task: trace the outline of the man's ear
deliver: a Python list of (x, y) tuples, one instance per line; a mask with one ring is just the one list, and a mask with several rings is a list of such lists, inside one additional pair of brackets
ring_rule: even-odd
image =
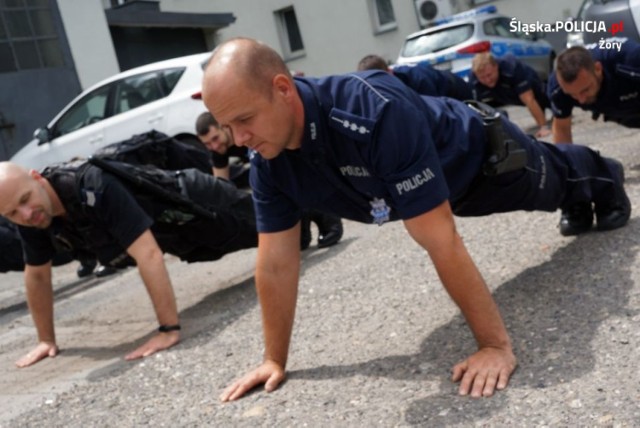
[(29, 171), (29, 175), (34, 179), (38, 181), (42, 180), (44, 179), (40, 173), (40, 172), (34, 169), (30, 169)]
[(598, 78), (599, 79), (602, 77), (603, 71), (602, 63), (599, 61), (595, 61), (594, 64), (594, 70), (595, 74)]
[(278, 74), (273, 78), (272, 82), (275, 93), (282, 95), (286, 98), (290, 97), (293, 92), (293, 83), (290, 78), (283, 74)]

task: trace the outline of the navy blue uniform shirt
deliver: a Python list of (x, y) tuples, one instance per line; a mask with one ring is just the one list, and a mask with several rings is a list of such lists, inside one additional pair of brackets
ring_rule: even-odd
[(369, 71), (317, 79), (296, 77), (296, 85), (304, 104), (305, 128), (301, 148), (296, 150), (285, 150), (274, 159), (267, 160), (256, 154), (252, 159), (251, 178), (258, 230), (262, 232), (275, 232), (292, 228), (300, 217), (300, 208), (316, 208), (356, 221), (368, 223), (399, 219), (408, 219), (429, 211), (448, 199), (453, 201), (462, 196), (480, 170), (485, 150), (483, 125), (480, 117), (464, 104), (453, 99), (421, 96), (388, 73), (381, 71)]
[(616, 48), (606, 49), (600, 49), (597, 43), (587, 46), (594, 60), (600, 62), (603, 67), (603, 80), (595, 102), (588, 105), (581, 105), (569, 95), (565, 94), (559, 86), (555, 72), (550, 75), (548, 87), (548, 92), (554, 117), (563, 118), (570, 117), (574, 106), (578, 106), (585, 110), (594, 112), (594, 119), (600, 114), (604, 114), (604, 119), (620, 123), (628, 126), (639, 127), (640, 123), (634, 125), (632, 121), (640, 122), (640, 44), (623, 39), (615, 38), (619, 41), (624, 41), (619, 52)]
[(435, 69), (426, 60), (413, 65), (402, 65), (393, 67), (393, 74), (401, 80), (408, 86), (422, 95), (437, 96), (445, 96), (461, 100), (472, 99), (472, 94), (470, 86), (463, 79), (448, 71), (443, 71)]
[(474, 93), (474, 98), (479, 101), (492, 105), (524, 105), (520, 99), (520, 95), (529, 90), (533, 90), (534, 96), (539, 104), (543, 109), (549, 106), (545, 92), (544, 86), (535, 70), (529, 66), (519, 61), (511, 54), (501, 58), (496, 58), (499, 72), (499, 77), (495, 87), (490, 88), (479, 82), (476, 76), (472, 72), (469, 76), (469, 82), (473, 89)]

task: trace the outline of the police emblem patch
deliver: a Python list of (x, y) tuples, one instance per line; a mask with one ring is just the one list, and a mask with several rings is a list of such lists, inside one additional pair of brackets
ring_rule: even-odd
[(391, 218), (389, 216), (391, 209), (387, 205), (384, 199), (375, 198), (369, 202), (373, 209), (370, 212), (373, 218), (373, 222), (380, 226)]

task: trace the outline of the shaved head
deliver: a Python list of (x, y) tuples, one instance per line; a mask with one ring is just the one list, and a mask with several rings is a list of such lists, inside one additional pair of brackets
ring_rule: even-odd
[(203, 100), (208, 110), (218, 121), (220, 125), (231, 133), (234, 144), (255, 150), (268, 159), (275, 157), (284, 149), (293, 149), (299, 147), (304, 130), (304, 115), (302, 103), (295, 83), (288, 68), (278, 53), (270, 47), (256, 40), (245, 38), (236, 38), (219, 45), (213, 52), (205, 71), (203, 81)]
[(29, 171), (19, 165), (9, 162), (0, 162), (0, 214), (12, 222), (20, 225), (41, 228), (45, 228), (49, 226), (53, 217), (64, 213), (64, 209), (61, 205), (57, 196), (45, 178), (36, 171), (32, 170)]
[[(32, 178), (27, 170), (20, 166), (14, 163), (5, 161), (0, 163), (0, 192), (2, 202), (6, 201), (16, 187), (23, 183), (27, 183), (32, 180)], [(0, 202), (0, 216), (5, 214), (1, 208), (4, 204)]]
[(270, 47), (259, 41), (247, 38), (234, 38), (223, 43), (214, 50), (205, 71), (203, 86), (204, 103), (208, 106), (207, 94), (211, 93), (214, 87), (218, 85), (223, 85), (232, 78), (239, 79), (253, 90), (268, 95), (270, 91), (273, 77), (278, 74), (283, 74), (291, 77), (290, 71), (278, 53)]
[(6, 161), (2, 161), (4, 162), (0, 162), (0, 182), (2, 182), (5, 178), (15, 176), (25, 175), (29, 175), (27, 170), (20, 166), (14, 163)]

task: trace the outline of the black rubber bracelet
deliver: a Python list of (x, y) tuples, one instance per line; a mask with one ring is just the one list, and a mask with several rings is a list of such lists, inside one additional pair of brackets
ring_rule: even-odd
[(172, 331), (176, 331), (181, 330), (181, 328), (180, 324), (177, 324), (173, 325), (160, 325), (158, 329), (158, 331), (164, 333)]

